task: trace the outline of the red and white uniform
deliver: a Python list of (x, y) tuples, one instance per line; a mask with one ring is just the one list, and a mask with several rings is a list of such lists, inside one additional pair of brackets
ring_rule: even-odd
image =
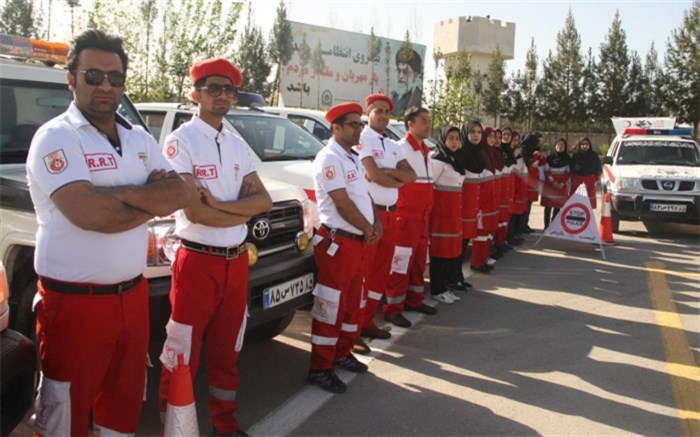
[(479, 208), (480, 200), (481, 174), (474, 173), (466, 169), (462, 187), (462, 221), (463, 239), (468, 239), (475, 238), (477, 235)]
[[(87, 435), (91, 410), (95, 426), (106, 433), (135, 433), (142, 405), (149, 334), (147, 281), (140, 276), (146, 267), (147, 224), (120, 233), (103, 233), (83, 230), (69, 222), (51, 200), (51, 195), (63, 186), (80, 181), (87, 181), (98, 187), (145, 184), (151, 171), (158, 169), (170, 170), (170, 166), (161, 155), (159, 146), (143, 128), (132, 125), (120, 116), (116, 116), (119, 150), (71, 104), (67, 111), (43, 125), (34, 136), (27, 160), (27, 171), (30, 193), (36, 210), (38, 223), (35, 269), (40, 278), (35, 308), (41, 357), (42, 377), (34, 430), (43, 435)], [(121, 293), (116, 289), (97, 295), (92, 286), (121, 284), (128, 281), (133, 288)], [(90, 289), (84, 294), (57, 288)]]
[(528, 163), (527, 171), (528, 171), (527, 185), (528, 201), (531, 202), (535, 202), (539, 199), (540, 171), (540, 167), (544, 165), (546, 161), (543, 156), (540, 160), (539, 154), (533, 156), (530, 163)]
[(314, 299), (311, 343), (312, 347), (310, 368), (314, 371), (333, 369), (333, 359), (348, 356), (359, 332), (361, 298), (365, 245), (361, 231), (341, 217), (329, 193), (341, 189), (346, 190), (348, 196), (368, 222), (374, 223), (373, 208), (363, 167), (358, 157), (353, 153), (346, 152), (332, 137), (328, 143), (317, 155), (313, 164), (313, 172), (316, 198), (318, 202), (321, 226), (313, 239), (315, 260), (317, 268), (317, 282), (313, 293)]
[(592, 175), (583, 176), (574, 174), (571, 175), (571, 181), (570, 194), (573, 194), (575, 192), (579, 185), (584, 184), (586, 187), (587, 194), (592, 207), (594, 210), (597, 206), (596, 197), (596, 185), (602, 173), (596, 173)]
[(515, 186), (512, 213), (516, 215), (520, 215), (527, 212), (528, 202), (528, 170), (523, 158), (519, 157), (516, 162), (514, 172)]
[(505, 243), (506, 240), (508, 224), (511, 216), (511, 209), (514, 199), (514, 186), (515, 182), (512, 176), (515, 165), (508, 166), (504, 166), (501, 172), (500, 210), (499, 213), (499, 228), (496, 235), (495, 243), (500, 244)]
[[(172, 287), (170, 295), (172, 315), (166, 327), (167, 337), (160, 359), (163, 365), (159, 393), (159, 409), (165, 413), (170, 378), (179, 354), (184, 354), (194, 380), (198, 367), (202, 342), (206, 331), (207, 353), (207, 375), (210, 395), (209, 410), (212, 422), (220, 433), (232, 433), (239, 430), (239, 425), (234, 415), (237, 410), (236, 396), (238, 384), (237, 359), (243, 344), (247, 309), (248, 265), (247, 250), (228, 249), (239, 255), (230, 259), (214, 254), (197, 252), (186, 248), (183, 243), (177, 250), (172, 269)], [(240, 136), (226, 129), (217, 130), (196, 116), (167, 136), (163, 153), (179, 174), (192, 174), (198, 186), (208, 189), (215, 198), (227, 201), (238, 199), (244, 177), (256, 171), (248, 154), (248, 146)], [(218, 248), (240, 247), (245, 241), (247, 228), (245, 224), (228, 227), (214, 227), (190, 222), (181, 210), (175, 213), (176, 234), (182, 239), (203, 247)]]
[(416, 181), (402, 186), (399, 190), (399, 197), (397, 202), (396, 241), (390, 276), (387, 283), (386, 300), (384, 311), (385, 316), (391, 316), (403, 312), (404, 304), (413, 307), (420, 306), (425, 298), (423, 276), (428, 258), (429, 221), (434, 199), (432, 167), (428, 148), (424, 143), (420, 143), (409, 133), (399, 143), (409, 163), (417, 175)]
[(563, 207), (569, 196), (570, 174), (568, 165), (554, 168), (547, 163), (544, 170), (544, 180), (541, 198), (541, 205), (546, 207), (559, 208)]
[[(395, 247), (396, 229), (396, 204), (398, 197), (398, 188), (385, 187), (369, 181), (368, 187), (370, 195), (375, 205), (383, 227), (383, 234), (378, 243), (366, 246), (364, 270), (364, 282), (361, 306), (363, 308), (360, 328), (371, 325), (379, 303), (385, 291)], [(405, 159), (403, 151), (398, 144), (366, 125), (361, 134), (359, 145), (355, 147), (361, 161), (370, 158), (374, 160), (378, 168), (387, 168), (396, 169), (398, 162)]]
[(462, 188), (464, 176), (457, 172), (452, 165), (436, 159), (431, 159), (434, 179), (434, 203), (430, 218), (430, 256), (449, 259), (460, 257), (462, 250)]

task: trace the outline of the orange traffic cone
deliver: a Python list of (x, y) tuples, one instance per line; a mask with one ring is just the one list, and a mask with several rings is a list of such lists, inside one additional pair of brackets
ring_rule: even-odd
[(189, 368), (184, 362), (184, 354), (178, 355), (178, 362), (177, 366), (173, 371), (170, 379), (168, 393), (168, 399), (163, 436), (167, 437), (176, 436), (188, 437), (199, 435), (199, 431), (193, 393), (193, 386)]
[(612, 225), (611, 209), (610, 198), (610, 193), (606, 191), (604, 198), (603, 204), (601, 208), (601, 218), (599, 228), (599, 233), (603, 244), (616, 244), (613, 238)]

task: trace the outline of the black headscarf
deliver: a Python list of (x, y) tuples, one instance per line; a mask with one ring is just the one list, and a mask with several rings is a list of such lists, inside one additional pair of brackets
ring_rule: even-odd
[(460, 139), (462, 146), (460, 150), (463, 158), (465, 169), (472, 173), (479, 174), (485, 169), (485, 163), (481, 151), (481, 143), (474, 144), (469, 141), (468, 136), (469, 130), (475, 126), (483, 127), (479, 121), (471, 120), (462, 125), (460, 132)]
[[(510, 167), (516, 163), (516, 157), (514, 151), (511, 146), (510, 142), (506, 143), (502, 142), (500, 146), (502, 156), (506, 167)], [(512, 131), (510, 128), (503, 128), (508, 129)]]
[(465, 175), (465, 166), (463, 161), (463, 157), (459, 149), (453, 152), (446, 144), (446, 141), (449, 133), (454, 131), (460, 133), (460, 131), (458, 127), (448, 125), (442, 128), (436, 146), (436, 150), (432, 153), (432, 158), (450, 164), (456, 171), (462, 175)]
[[(560, 168), (569, 165), (571, 159), (568, 153), (568, 142), (563, 138), (559, 138), (556, 142), (551, 153), (548, 155), (547, 160), (548, 165), (553, 168)], [(560, 142), (564, 142), (565, 148), (563, 152), (556, 152), (556, 144)]]
[[(577, 143), (577, 149), (572, 158), (570, 163), (571, 169), (571, 173), (580, 176), (588, 176), (597, 174), (602, 172), (601, 164), (597, 155), (593, 150), (591, 141), (588, 137), (584, 137)], [(588, 143), (589, 147), (588, 151), (582, 151), (581, 144), (584, 141)]]
[(526, 165), (529, 167), (532, 163), (534, 152), (540, 150), (540, 146), (539, 148), (541, 134), (537, 132), (529, 132), (521, 141), (521, 153)]

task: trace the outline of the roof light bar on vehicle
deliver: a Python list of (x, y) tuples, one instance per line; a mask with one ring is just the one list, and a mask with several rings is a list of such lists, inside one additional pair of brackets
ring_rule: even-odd
[(66, 64), (69, 45), (62, 43), (57, 43), (4, 34), (0, 34), (0, 55), (11, 56), (11, 57), (36, 60), (54, 64)]
[(654, 135), (677, 136), (691, 136), (692, 134), (691, 129), (654, 129), (632, 128), (628, 128), (624, 130), (624, 135)]

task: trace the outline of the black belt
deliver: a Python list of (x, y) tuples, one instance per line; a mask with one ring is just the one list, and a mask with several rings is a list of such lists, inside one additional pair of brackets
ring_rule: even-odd
[(337, 228), (332, 228), (324, 224), (323, 223), (322, 227), (327, 230), (332, 234), (330, 235), (336, 235), (344, 237), (352, 240), (359, 241), (364, 241), (364, 235), (359, 235)]
[(181, 245), (188, 250), (215, 256), (225, 257), (228, 260), (237, 258), (239, 255), (247, 250), (246, 244), (245, 242), (237, 246), (221, 247), (205, 245), (187, 240), (181, 238)]
[(77, 294), (100, 295), (125, 293), (129, 291), (140, 282), (142, 275), (139, 275), (132, 279), (115, 284), (107, 285), (92, 285), (66, 282), (43, 277), (39, 277), (43, 287), (52, 291), (70, 294)]
[(392, 212), (396, 210), (396, 204), (388, 206), (386, 205), (375, 204), (375, 207), (379, 210), (385, 211), (388, 212)]

